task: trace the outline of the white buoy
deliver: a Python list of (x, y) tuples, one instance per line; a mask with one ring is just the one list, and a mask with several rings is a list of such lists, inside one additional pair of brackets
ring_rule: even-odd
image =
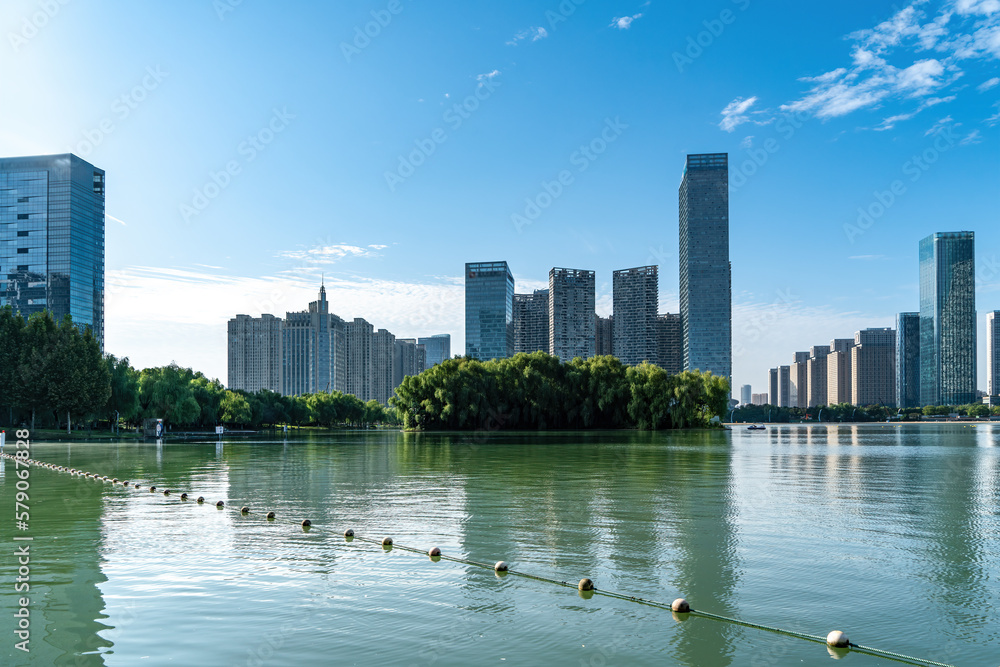
[(440, 547), (432, 547), (428, 553), (429, 557), (434, 558), (439, 558), (442, 554)]
[(393, 543), (393, 541), (391, 537), (386, 537), (381, 541), (381, 545), (384, 547), (391, 547)]
[(671, 609), (673, 612), (686, 613), (690, 612), (690, 606), (686, 599), (682, 598), (678, 598), (673, 601), (671, 605)]
[(845, 633), (839, 630), (833, 630), (828, 635), (826, 641), (829, 646), (842, 648), (849, 647), (850, 643), (848, 638)]
[(498, 561), (494, 566), (495, 572), (507, 572), (509, 568), (508, 563), (504, 561)]

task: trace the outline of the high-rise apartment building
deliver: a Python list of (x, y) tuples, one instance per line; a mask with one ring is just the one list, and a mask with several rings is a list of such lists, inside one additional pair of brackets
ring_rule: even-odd
[(288, 312), (282, 325), (281, 362), (281, 394), (286, 395), (297, 395), (320, 392), (345, 391), (345, 340), (343, 320), (330, 312), (324, 285), (320, 287), (318, 300), (310, 303), (307, 311)]
[(595, 272), (589, 270), (562, 268), (552, 268), (549, 273), (549, 352), (565, 363), (576, 357), (588, 358), (595, 355), (594, 313), (595, 309)]
[(78, 327), (90, 327), (103, 350), (104, 332), (105, 217), (105, 172), (73, 154), (44, 156), (0, 158), (0, 307), (8, 305), (25, 317), (48, 309), (58, 323), (68, 313)]
[(615, 354), (624, 365), (636, 365), (646, 361), (653, 363), (657, 362), (656, 337), (656, 323), (658, 307), (658, 267), (654, 265), (613, 271), (613, 347)]
[(833, 339), (830, 344), (828, 354), (826, 358), (827, 364), (827, 396), (826, 404), (833, 405), (844, 403), (852, 403), (851, 394), (852, 383), (851, 374), (851, 350), (854, 345), (854, 338), (849, 339)]
[(751, 385), (747, 384), (743, 384), (741, 388), (741, 404), (745, 406), (746, 405), (750, 405), (752, 400), (752, 390)]
[(1000, 310), (995, 310), (987, 314), (987, 395), (992, 396), (1000, 395)]
[(683, 331), (683, 363), (686, 370), (712, 371), (715, 375), (732, 378), (732, 338), (731, 271), (729, 246), (728, 153), (688, 155), (685, 170), (679, 190), (679, 261), (680, 309)]
[(354, 318), (354, 320), (345, 324), (346, 376), (346, 388), (343, 393), (349, 393), (366, 402), (374, 397), (374, 388), (376, 377), (374, 365), (376, 357), (375, 353), (374, 326), (362, 318)]
[(827, 357), (830, 351), (830, 346), (813, 346), (810, 350), (810, 354), (807, 364), (808, 403), (806, 407), (820, 407), (828, 404), (827, 393)]
[(854, 405), (883, 405), (887, 407), (896, 405), (895, 391), (896, 387), (896, 332), (891, 328), (869, 328), (855, 333), (855, 345), (852, 349), (852, 396)]
[(792, 397), (790, 391), (790, 366), (779, 366), (777, 370), (777, 382), (778, 400), (777, 405), (780, 407), (796, 407), (792, 402)]
[(374, 399), (383, 405), (387, 403), (397, 385), (394, 382), (394, 369), (393, 365), (395, 350), (395, 335), (384, 329), (379, 329), (372, 334), (372, 383), (369, 396), (366, 400)]
[(255, 392), (265, 389), (279, 393), (282, 389), (281, 382), (281, 367), (282, 319), (266, 313), (259, 318), (241, 314), (228, 321), (228, 370), (227, 387), (232, 390)]
[(465, 300), (466, 356), (481, 360), (508, 358), (514, 354), (513, 302), (514, 280), (506, 261), (470, 263), (465, 264)]
[(595, 355), (600, 356), (614, 355), (613, 342), (613, 315), (607, 318), (603, 318), (595, 314)]
[(438, 334), (427, 337), (421, 337), (417, 339), (417, 343), (424, 346), (426, 351), (426, 356), (424, 368), (430, 368), (443, 361), (451, 358), (451, 339), (450, 334)]
[(402, 383), (403, 378), (419, 374), (425, 369), (426, 359), (426, 348), (423, 344), (419, 344), (416, 339), (406, 339), (396, 338), (394, 344), (392, 367), (393, 378), (392, 382), (393, 389)]
[(806, 351), (793, 353), (793, 362), (789, 366), (788, 395), (788, 403), (786, 407), (796, 407), (805, 408), (809, 407), (808, 376), (808, 365), (810, 353)]
[(921, 240), (919, 247), (920, 287), (920, 401), (922, 405), (956, 405), (972, 403), (976, 396), (976, 331), (974, 231), (935, 233)]
[(673, 314), (668, 313), (659, 315), (656, 319), (656, 356), (655, 363), (666, 372), (672, 376), (683, 372), (683, 355), (682, 328), (680, 314)]
[(751, 397), (751, 404), (759, 406), (768, 404), (768, 393), (754, 393)]
[(514, 294), (513, 303), (514, 353), (527, 353), (542, 351), (549, 353), (549, 290), (536, 290), (531, 294)]
[(911, 408), (920, 407), (920, 312), (904, 312), (897, 315), (896, 368), (896, 387), (897, 403), (899, 408)]
[(768, 399), (775, 405), (779, 405), (779, 381), (778, 368), (771, 368), (769, 371), (769, 385)]

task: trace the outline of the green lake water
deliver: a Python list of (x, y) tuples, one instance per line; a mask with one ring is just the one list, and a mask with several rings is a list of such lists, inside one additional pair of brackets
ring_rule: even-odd
[[(601, 595), (585, 600), (577, 590), (428, 556), (342, 537), (346, 527), (374, 540), (390, 535), (396, 543), (482, 562), (508, 561), (512, 569), (573, 584), (589, 576), (598, 588), (667, 603), (684, 595), (696, 609), (819, 636), (840, 628), (856, 643), (956, 665), (1000, 665), (1000, 425), (773, 426), (767, 432), (569, 432), (489, 435), (352, 432), (228, 441), (98, 444), (32, 443), (32, 458), (142, 483), (141, 491), (34, 467), (30, 473), (30, 531), (14, 529), (15, 467), (5, 460), (0, 478), (0, 619), (0, 665), (591, 665), (777, 666), (822, 664), (834, 658), (822, 644), (696, 616), (676, 621), (671, 612)], [(31, 537), (31, 653), (14, 649), (15, 534)], [(899, 664), (854, 651), (837, 657), (847, 666)], [(181, 490), (206, 497), (206, 504), (179, 500)], [(176, 491), (170, 496), (146, 491), (150, 484)], [(307, 533), (297, 524), (306, 517), (314, 524)], [(256, 512), (276, 511), (270, 523)], [(241, 517), (241, 504), (256, 513)]]

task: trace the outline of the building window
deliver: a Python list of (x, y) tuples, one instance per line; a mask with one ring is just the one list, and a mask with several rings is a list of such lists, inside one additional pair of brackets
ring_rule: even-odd
[(17, 271), (27, 271), (29, 270), (29, 266), (27, 265), (18, 265), (17, 267)]
[(104, 175), (98, 172), (94, 172), (93, 179), (93, 190), (95, 194), (104, 195)]
[(17, 254), (27, 254), (28, 252), (28, 248), (18, 248), (17, 250)]
[(28, 203), (29, 201), (29, 197), (21, 197), (16, 201), (19, 203)]
[(29, 218), (29, 214), (18, 214), (17, 216), (17, 220), (28, 220)]
[(18, 237), (27, 237), (29, 234), (29, 232), (27, 231), (18, 231), (17, 234)]

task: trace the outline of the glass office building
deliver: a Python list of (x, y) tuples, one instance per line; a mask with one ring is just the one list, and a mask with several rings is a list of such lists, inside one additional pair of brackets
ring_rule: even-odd
[(680, 303), (683, 343), (683, 361), (685, 370), (711, 371), (715, 375), (731, 378), (732, 364), (731, 268), (729, 251), (728, 153), (688, 155), (685, 170), (679, 190), (679, 267)]
[(514, 280), (506, 261), (469, 263), (465, 265), (466, 356), (481, 360), (511, 357), (514, 353), (513, 303)]
[(451, 339), (450, 334), (439, 334), (428, 337), (422, 337), (417, 339), (417, 343), (425, 346), (426, 353), (425, 368), (429, 368), (447, 359), (451, 359)]
[(920, 303), (920, 401), (922, 405), (958, 405), (971, 403), (976, 397), (976, 329), (974, 231), (936, 233), (921, 240), (919, 245)]
[(105, 205), (105, 172), (72, 154), (45, 156), (0, 158), (0, 306), (9, 305), (26, 317), (48, 309), (58, 322), (68, 313), (78, 326), (89, 326), (103, 349), (104, 335)]
[(896, 395), (899, 408), (911, 408), (920, 407), (920, 312), (904, 312), (897, 315), (896, 372)]

